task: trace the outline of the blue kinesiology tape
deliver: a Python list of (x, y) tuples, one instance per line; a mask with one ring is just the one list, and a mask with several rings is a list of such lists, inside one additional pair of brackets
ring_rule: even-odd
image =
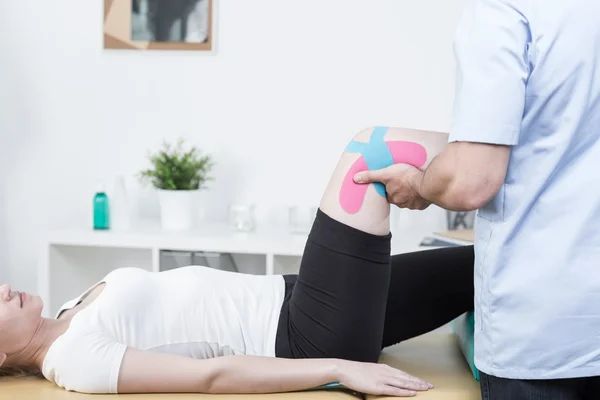
[[(384, 139), (389, 127), (376, 127), (372, 133), (368, 143), (358, 142), (353, 140), (346, 146), (346, 151), (350, 153), (360, 153), (362, 156), (369, 170), (377, 170), (382, 169), (394, 164), (394, 160), (391, 152)], [(377, 193), (383, 197), (387, 197), (384, 184), (377, 182), (374, 183)]]

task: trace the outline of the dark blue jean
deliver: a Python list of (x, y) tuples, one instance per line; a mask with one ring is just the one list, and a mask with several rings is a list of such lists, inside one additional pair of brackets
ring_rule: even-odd
[(600, 377), (568, 379), (552, 380), (518, 380), (499, 378), (480, 372), (480, 376), (482, 400), (600, 400)]

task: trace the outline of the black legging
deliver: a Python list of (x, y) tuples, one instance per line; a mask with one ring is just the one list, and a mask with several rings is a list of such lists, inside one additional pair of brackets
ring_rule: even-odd
[(279, 322), (276, 345), (276, 356), (287, 358), (337, 358), (376, 363), (383, 348), (441, 327), (463, 313), (473, 309), (473, 275), (474, 255), (473, 246), (455, 247), (390, 256), (391, 235), (377, 236), (357, 230), (335, 220), (318, 210), (314, 225), (308, 238), (298, 275), (285, 275), (286, 295)]

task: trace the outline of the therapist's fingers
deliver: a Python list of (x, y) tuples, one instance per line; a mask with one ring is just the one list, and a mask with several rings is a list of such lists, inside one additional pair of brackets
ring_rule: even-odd
[(355, 183), (364, 184), (378, 182), (385, 184), (388, 182), (392, 175), (390, 167), (384, 169), (369, 171), (365, 171), (355, 174), (354, 179)]

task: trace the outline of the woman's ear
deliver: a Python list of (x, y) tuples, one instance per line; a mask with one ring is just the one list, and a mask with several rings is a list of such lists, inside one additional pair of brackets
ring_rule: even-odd
[(7, 358), (7, 355), (4, 353), (0, 353), (0, 365), (1, 367), (6, 360)]

